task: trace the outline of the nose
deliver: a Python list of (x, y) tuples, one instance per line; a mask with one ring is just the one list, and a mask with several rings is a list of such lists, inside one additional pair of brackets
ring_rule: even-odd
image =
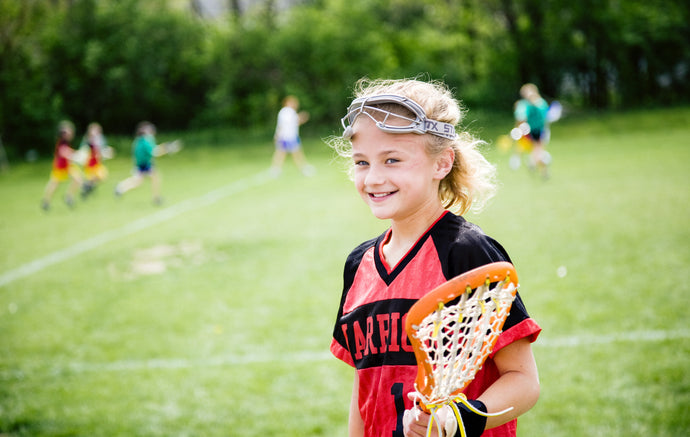
[(385, 174), (383, 170), (380, 165), (374, 164), (370, 164), (365, 177), (364, 182), (366, 186), (374, 186), (379, 185), (385, 182)]

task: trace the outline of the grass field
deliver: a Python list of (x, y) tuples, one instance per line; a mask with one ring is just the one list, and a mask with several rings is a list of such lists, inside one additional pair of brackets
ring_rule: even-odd
[[(312, 179), (300, 176), (290, 161), (277, 181), (265, 176), (272, 149), (270, 139), (224, 139), (222, 132), (181, 134), (187, 147), (177, 155), (160, 158), (165, 205), (151, 206), (148, 184), (116, 200), (112, 194), (114, 183), (128, 175), (130, 163), (125, 151), (109, 162), (110, 177), (91, 198), (70, 210), (61, 202), (62, 186), (49, 213), (39, 210), (39, 200), (49, 172), (49, 161), (14, 165), (0, 180), (0, 436), (345, 436), (352, 370), (328, 355), (328, 347), (341, 290), (342, 266), (346, 256), (356, 244), (381, 232), (387, 225), (372, 218), (333, 156), (318, 138), (305, 138), (306, 153), (319, 172)], [(690, 107), (619, 114), (602, 114), (567, 118), (552, 126), (552, 177), (546, 183), (523, 169), (510, 171), (507, 155), (488, 147), (487, 156), (499, 166), (502, 189), (484, 213), (468, 216), (505, 245), (517, 267), (526, 307), (545, 329), (535, 346), (543, 392), (537, 406), (519, 420), (520, 436), (681, 436), (690, 430), (690, 287), (684, 281), (690, 265)], [(472, 125), (488, 141), (510, 128), (510, 119), (485, 122), (481, 117)]]

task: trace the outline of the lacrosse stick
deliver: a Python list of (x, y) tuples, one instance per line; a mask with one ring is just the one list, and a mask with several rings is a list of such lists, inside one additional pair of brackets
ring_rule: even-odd
[(495, 262), (472, 270), (443, 283), (416, 302), (409, 311), (406, 321), (406, 331), (413, 347), (418, 367), (415, 387), (420, 405), (423, 410), (431, 413), (427, 435), (431, 434), (432, 424), (436, 420), (439, 435), (442, 435), (441, 425), (435, 412), (448, 404), (453, 410), (463, 437), (465, 432), (461, 416), (456, 403), (460, 402), (470, 410), (483, 416), (493, 416), (502, 414), (513, 408), (490, 414), (479, 411), (470, 404), (462, 391), (470, 384), (492, 350), (502, 330), (518, 288), (517, 275), (513, 265), (507, 262)]
[(154, 151), (154, 156), (160, 156), (168, 154), (174, 154), (179, 152), (183, 148), (183, 144), (181, 140), (176, 140), (164, 143), (157, 145)]
[(553, 101), (549, 106), (546, 117), (548, 122), (551, 123), (558, 121), (561, 118), (563, 110), (562, 105), (557, 101)]

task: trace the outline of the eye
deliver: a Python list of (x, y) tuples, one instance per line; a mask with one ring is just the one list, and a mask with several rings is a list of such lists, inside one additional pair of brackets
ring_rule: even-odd
[(363, 160), (356, 160), (355, 162), (354, 160), (354, 165), (357, 166), (364, 166), (368, 165), (368, 162)]
[(387, 164), (394, 164), (399, 162), (401, 161), (395, 158), (389, 158), (384, 162)]

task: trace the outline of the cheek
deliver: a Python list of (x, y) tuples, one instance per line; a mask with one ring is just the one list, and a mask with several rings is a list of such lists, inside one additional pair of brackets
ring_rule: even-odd
[(352, 179), (356, 188), (358, 192), (361, 192), (362, 188), (363, 188), (364, 184), (365, 177), (362, 171), (355, 168), (353, 171), (352, 175)]

